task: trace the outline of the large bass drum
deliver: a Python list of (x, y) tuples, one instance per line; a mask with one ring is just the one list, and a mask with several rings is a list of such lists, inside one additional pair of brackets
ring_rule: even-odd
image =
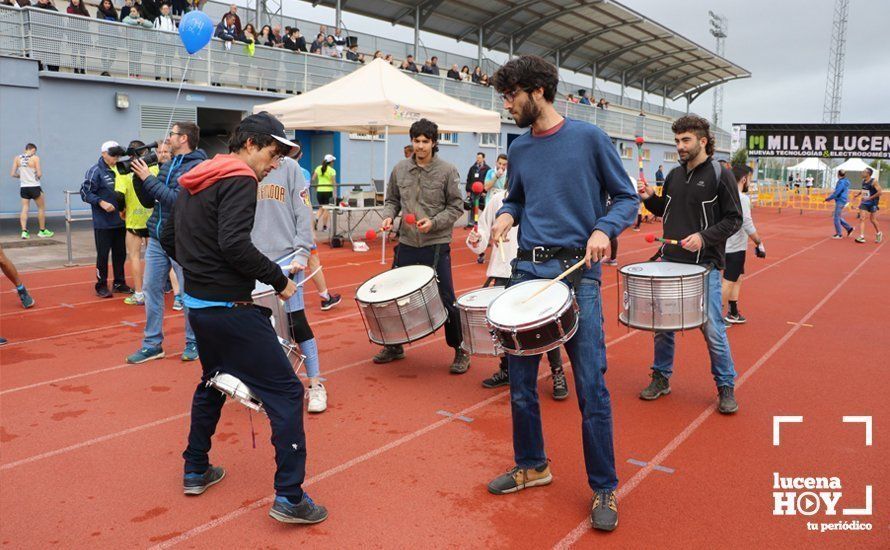
[(708, 299), (707, 268), (699, 265), (660, 261), (635, 263), (623, 266), (618, 272), (622, 283), (619, 287), (621, 306), (619, 321), (632, 328), (651, 331), (672, 331), (685, 330), (699, 327), (708, 321), (707, 308)]
[(355, 299), (371, 342), (383, 345), (394, 345), (412, 342), (430, 335), (443, 325), (447, 319), (447, 312), (440, 298), (435, 272), (431, 267), (422, 265), (413, 265), (393, 269), (375, 276), (363, 283), (357, 290)]

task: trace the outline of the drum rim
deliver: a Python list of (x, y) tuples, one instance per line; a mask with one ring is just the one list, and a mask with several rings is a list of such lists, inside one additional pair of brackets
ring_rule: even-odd
[[(657, 261), (645, 261), (622, 265), (618, 271), (621, 275), (643, 279), (643, 278), (664, 280), (685, 278), (688, 277), (696, 277), (706, 275), (710, 270), (710, 268), (702, 265), (679, 262)], [(681, 275), (674, 274), (670, 275), (636, 274), (627, 272), (625, 269), (643, 264), (675, 264), (698, 268), (702, 270), (695, 273)]]
[[(509, 326), (503, 325), (491, 320), (488, 314), (488, 312), (495, 301), (505, 295), (506, 291), (492, 301), (486, 311), (486, 321), (493, 329), (515, 332), (519, 332), (536, 328), (542, 326), (558, 319), (575, 303), (575, 298), (573, 290), (567, 284), (562, 281), (557, 281), (557, 284), (565, 286), (569, 293), (568, 299), (553, 315), (542, 320), (533, 321), (524, 324)], [(508, 288), (514, 288), (526, 283), (541, 281), (547, 279), (534, 279), (521, 282)]]
[(468, 310), (487, 310), (489, 306), (500, 294), (493, 299), (485, 306), (472, 306), (459, 303), (461, 299), (467, 296), (484, 291), (491, 291), (497, 289), (502, 289), (501, 294), (506, 291), (506, 287), (502, 285), (498, 285), (496, 286), (486, 287), (470, 291), (463, 294), (455, 299), (455, 306), (461, 309)]
[[(356, 290), (354, 300), (360, 304), (379, 304), (396, 301), (407, 297), (415, 293), (420, 291), (428, 285), (432, 281), (436, 281), (436, 272), (434, 268), (421, 264), (415, 264), (408, 266), (400, 266), (381, 273), (376, 274), (361, 284)], [(390, 273), (397, 270), (410, 267), (424, 267), (429, 268), (432, 272), (430, 279), (426, 280), (420, 287), (404, 294), (378, 301), (369, 301), (363, 300), (358, 297), (360, 290), (372, 280), (377, 277), (386, 273)]]
[(416, 338), (411, 338), (394, 342), (395, 341), (385, 342), (374, 339), (370, 330), (366, 330), (368, 338), (371, 342), (380, 345), (400, 345), (412, 343), (423, 339), (433, 334), (447, 322), (448, 318), (446, 313), (445, 319), (442, 322), (438, 324), (428, 333)]

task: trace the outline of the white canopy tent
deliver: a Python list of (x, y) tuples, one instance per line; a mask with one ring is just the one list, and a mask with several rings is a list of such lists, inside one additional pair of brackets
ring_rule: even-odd
[(303, 94), (254, 107), (254, 112), (267, 111), (278, 118), (287, 129), (316, 130), (372, 134), (384, 133), (384, 182), (388, 169), (389, 133), (406, 134), (413, 123), (423, 117), (437, 123), (440, 132), (463, 132), (500, 133), (501, 114), (468, 104), (431, 88), (397, 69), (381, 59), (376, 59), (366, 65), (326, 85)]
[(860, 158), (851, 158), (841, 164), (834, 169), (835, 182), (838, 178), (838, 171), (843, 170), (847, 173), (856, 172), (863, 172), (866, 168), (870, 168), (874, 171), (873, 176), (875, 180), (879, 180), (879, 173), (878, 169), (872, 167)]
[(807, 171), (816, 171), (820, 173), (822, 186), (826, 186), (828, 182), (826, 181), (828, 168), (827, 164), (815, 157), (811, 157), (805, 159), (799, 163), (788, 168), (787, 169), (788, 173), (792, 174), (801, 179), (806, 178)]

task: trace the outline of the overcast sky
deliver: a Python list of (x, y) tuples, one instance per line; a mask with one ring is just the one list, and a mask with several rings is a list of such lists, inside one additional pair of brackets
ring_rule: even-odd
[[(621, 3), (705, 47), (715, 50), (715, 42), (709, 31), (709, 9), (728, 18), (727, 58), (752, 73), (752, 78), (729, 82), (724, 89), (724, 129), (737, 122), (821, 122), (826, 80), (834, 0), (620, 0)], [(844, 85), (842, 95), (841, 122), (890, 122), (890, 0), (850, 0)], [(413, 30), (343, 12), (344, 21), (348, 29), (387, 36), (408, 42), (413, 42)], [(303, 19), (331, 24), (334, 18), (333, 10), (317, 7), (303, 1), (285, 0), (285, 13)], [(422, 33), (422, 40), (427, 47), (448, 50), (475, 57), (475, 47)], [(710, 118), (712, 111), (712, 94), (707, 92), (693, 103), (691, 109)], [(658, 104), (661, 100), (656, 96), (647, 96), (649, 101)], [(685, 101), (680, 101), (674, 106), (685, 110)], [(606, 85), (606, 89), (617, 92), (619, 87)], [(579, 81), (589, 86), (589, 76)]]

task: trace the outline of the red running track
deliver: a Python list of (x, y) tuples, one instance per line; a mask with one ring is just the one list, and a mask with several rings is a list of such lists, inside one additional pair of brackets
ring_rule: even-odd
[[(191, 393), (199, 375), (199, 366), (177, 360), (183, 344), (182, 316), (168, 309), (166, 359), (137, 366), (126, 365), (123, 358), (139, 346), (144, 310), (92, 296), (92, 267), (24, 273), (39, 306), (24, 312), (6, 283), (0, 294), (0, 333), (12, 342), (0, 350), (0, 540), (5, 547), (277, 547), (304, 544), (320, 548), (391, 547), (657, 547), (734, 548), (812, 546), (863, 548), (890, 548), (889, 401), (882, 389), (888, 373), (890, 346), (883, 334), (890, 308), (886, 285), (890, 262), (883, 246), (830, 240), (830, 220), (820, 215), (778, 214), (761, 209), (754, 212), (770, 253), (766, 260), (750, 258), (740, 306), (750, 323), (729, 330), (738, 379), (739, 414), (727, 418), (713, 412), (715, 393), (702, 337), (695, 331), (679, 337), (672, 394), (653, 403), (640, 401), (636, 394), (648, 381), (652, 336), (618, 326), (614, 268), (606, 268), (603, 282), (609, 367), (607, 378), (613, 402), (621, 516), (621, 527), (612, 534), (591, 533), (587, 521), (590, 492), (585, 483), (576, 397), (560, 403), (549, 398), (549, 378), (542, 368), (540, 386), (547, 447), (555, 477), (554, 484), (503, 497), (489, 496), (484, 484), (512, 465), (509, 400), (506, 390), (484, 390), (479, 383), (496, 368), (496, 360), (475, 358), (468, 374), (454, 377), (446, 371), (451, 354), (439, 333), (409, 347), (407, 360), (381, 366), (370, 363), (376, 347), (368, 343), (352, 297), (359, 283), (382, 270), (377, 247), (367, 254), (321, 248), (329, 286), (344, 294), (343, 304), (323, 313), (310, 292), (308, 312), (319, 342), (331, 407), (324, 414), (306, 417), (309, 452), (307, 491), (330, 509), (330, 520), (310, 528), (284, 526), (267, 517), (274, 465), (265, 417), (254, 415), (258, 448), (252, 449), (247, 410), (237, 405), (226, 406), (211, 458), (228, 469), (227, 479), (198, 499), (181, 495), (181, 452), (185, 442)], [(839, 476), (844, 487), (839, 507), (862, 508), (865, 485), (872, 485), (872, 516), (773, 516), (773, 472), (790, 477)], [(453, 256), (457, 293), (479, 287), (485, 271), (462, 245), (463, 231), (457, 230)], [(643, 232), (621, 236), (620, 263), (646, 260), (654, 249), (643, 240), (646, 225)], [(812, 532), (806, 522), (870, 522), (872, 531)], [(803, 415), (805, 422), (784, 427), (779, 448), (772, 445), (772, 422), (775, 415)], [(842, 416), (873, 416), (873, 444), (865, 447), (863, 424), (842, 423)], [(467, 422), (436, 414), (441, 410), (473, 419)]]

